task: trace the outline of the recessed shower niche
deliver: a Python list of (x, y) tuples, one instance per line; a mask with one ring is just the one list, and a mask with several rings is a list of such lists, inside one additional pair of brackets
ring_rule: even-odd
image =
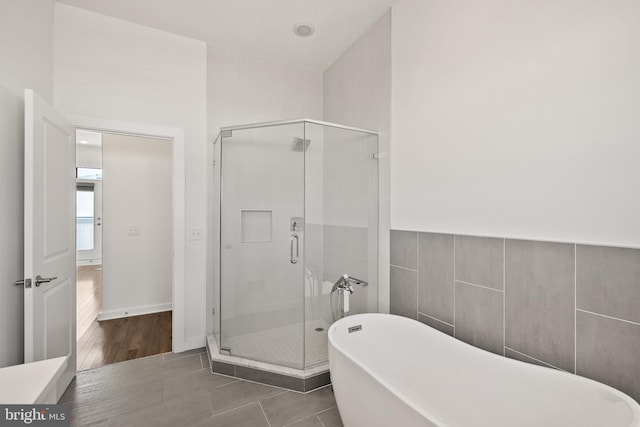
[(366, 280), (369, 286), (356, 288), (350, 299), (351, 313), (378, 312), (378, 134), (373, 131), (306, 119), (222, 128), (215, 144), (220, 197), (217, 231), (219, 237), (213, 297), (214, 317), (213, 334), (208, 341), (214, 371), (303, 391), (328, 383), (327, 329), (340, 315), (338, 295), (331, 292), (335, 282), (345, 273)]

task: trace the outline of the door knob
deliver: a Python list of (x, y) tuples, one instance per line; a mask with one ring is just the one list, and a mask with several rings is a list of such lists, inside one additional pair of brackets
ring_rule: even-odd
[(57, 279), (57, 277), (56, 276), (48, 278), (41, 277), (40, 275), (37, 275), (35, 279), (35, 286), (38, 287), (43, 283), (48, 283), (52, 281)]

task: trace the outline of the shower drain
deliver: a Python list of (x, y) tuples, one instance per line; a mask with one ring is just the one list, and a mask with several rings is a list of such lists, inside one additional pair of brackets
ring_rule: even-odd
[(324, 331), (324, 328), (320, 327), (316, 327), (318, 328), (315, 328), (315, 331), (319, 332)]

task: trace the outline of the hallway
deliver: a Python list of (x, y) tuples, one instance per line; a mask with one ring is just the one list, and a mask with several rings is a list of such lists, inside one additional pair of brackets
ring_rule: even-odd
[(103, 321), (99, 322), (96, 319), (100, 311), (102, 266), (97, 265), (79, 266), (77, 272), (77, 370), (82, 371), (117, 362), (168, 352), (172, 350), (172, 312), (170, 311)]

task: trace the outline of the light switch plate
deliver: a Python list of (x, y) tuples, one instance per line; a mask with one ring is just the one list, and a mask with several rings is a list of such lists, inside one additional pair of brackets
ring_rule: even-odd
[(137, 225), (128, 225), (128, 235), (132, 236), (135, 235), (140, 235), (140, 226), (136, 224)]

